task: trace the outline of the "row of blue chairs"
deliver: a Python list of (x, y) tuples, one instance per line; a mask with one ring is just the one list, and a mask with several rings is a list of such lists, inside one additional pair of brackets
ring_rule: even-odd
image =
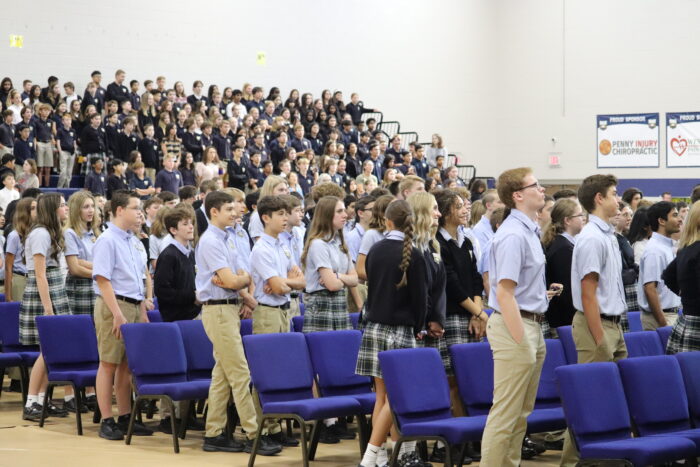
[(28, 369), (32, 366), (38, 357), (39, 353), (39, 346), (28, 346), (21, 344), (19, 336), (19, 320), (20, 302), (4, 302), (4, 294), (0, 294), (0, 342), (2, 345), (2, 353), (0, 353), (0, 394), (2, 389), (1, 379), (5, 368), (18, 368), (20, 372), (20, 380), (22, 392), (23, 403), (26, 403), (29, 377)]

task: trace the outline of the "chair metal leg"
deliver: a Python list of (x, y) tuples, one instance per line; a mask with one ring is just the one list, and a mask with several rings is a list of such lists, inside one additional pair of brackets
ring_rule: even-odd
[(44, 422), (47, 414), (47, 409), (48, 401), (50, 400), (49, 396), (50, 392), (50, 388), (52, 388), (52, 385), (49, 381), (49, 384), (46, 390), (42, 404), (42, 413), (39, 426), (42, 427), (44, 426)]
[(292, 426), (293, 424), (291, 419), (287, 419), (289, 420), (286, 420), (286, 428), (287, 432), (286, 436), (291, 438), (292, 436), (293, 438), (293, 430)]
[(2, 394), (2, 387), (4, 379), (5, 372), (5, 368), (1, 367), (0, 368), (0, 398)]
[(173, 401), (170, 397), (166, 396), (160, 400), (164, 400), (167, 405), (171, 415), (171, 425), (173, 444), (174, 452), (179, 453), (178, 431), (176, 428), (176, 423), (175, 410)]
[(311, 438), (310, 445), (308, 451), (308, 459), (311, 461), (315, 460), (315, 456), (320, 436), (321, 430), (323, 429), (323, 425), (324, 421), (322, 420), (315, 420), (313, 426), (311, 433)]
[[(451, 446), (443, 439), (441, 439), (441, 440), (445, 446), (445, 461), (444, 466), (454, 467), (451, 450)], [(461, 458), (462, 460), (461, 454), (462, 450), (460, 450), (460, 457), (459, 462), (461, 467)]]
[(126, 435), (125, 444), (130, 445), (133, 432), (133, 428), (136, 417), (137, 408), (138, 406), (138, 402), (142, 399), (138, 396), (135, 401), (132, 405), (132, 409), (128, 426)]
[(428, 452), (427, 441), (423, 440), (417, 443), (418, 452), (420, 457), (424, 462), (428, 460), (429, 454), (428, 456)]
[(21, 377), (20, 379), (22, 394), (23, 405), (27, 405), (26, 404), (28, 393), (29, 379), (29, 375), (28, 368), (23, 364), (20, 368), (20, 373)]
[(356, 419), (358, 427), (358, 435), (360, 451), (360, 456), (363, 456), (366, 450), (369, 439), (371, 432), (368, 431), (367, 426), (367, 421), (365, 415), (360, 414), (356, 415)]
[[(187, 400), (188, 401), (183, 401), (184, 405), (181, 409), (181, 420), (179, 430), (179, 438), (184, 440), (186, 435), (187, 425), (189, 420), (190, 414), (191, 401)], [(171, 418), (175, 415), (173, 414)]]
[(73, 390), (75, 399), (76, 409), (76, 422), (77, 432), (79, 436), (83, 435), (82, 423), (81, 414), (82, 398), (81, 391), (77, 389), (74, 383), (71, 384)]
[(248, 467), (253, 467), (254, 465), (260, 438), (262, 434), (263, 427), (268, 417), (264, 416), (259, 420), (259, 425), (256, 433), (256, 437), (253, 443), (249, 459)]
[(389, 466), (392, 467), (397, 467), (398, 456), (399, 454), (400, 449), (404, 441), (403, 437), (399, 437), (399, 438), (395, 444), (392, 453), (391, 457), (389, 461)]
[(303, 467), (309, 467), (308, 439), (307, 441), (306, 423), (302, 418), (298, 416), (293, 416), (292, 420), (296, 421), (300, 426), (301, 430), (301, 444), (300, 442), (302, 453), (302, 463)]

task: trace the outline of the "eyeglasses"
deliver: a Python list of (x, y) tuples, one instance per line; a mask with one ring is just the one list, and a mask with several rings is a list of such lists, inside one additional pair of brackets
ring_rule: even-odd
[(573, 218), (580, 217), (584, 217), (584, 214), (583, 213), (581, 214), (569, 216), (567, 217)]
[(538, 189), (542, 188), (538, 181), (534, 183), (529, 185), (528, 185), (517, 190), (515, 191), (521, 191), (525, 190), (529, 188), (533, 188), (534, 187)]

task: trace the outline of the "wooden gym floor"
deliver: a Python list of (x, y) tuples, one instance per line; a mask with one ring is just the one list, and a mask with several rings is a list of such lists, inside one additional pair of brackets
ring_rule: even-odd
[[(21, 420), (21, 394), (3, 391), (0, 400), (0, 467), (37, 467), (41, 466), (60, 467), (125, 467), (158, 466), (176, 467), (183, 466), (225, 466), (230, 467), (247, 466), (248, 454), (240, 453), (208, 453), (201, 450), (203, 432), (188, 432), (185, 440), (180, 440), (180, 454), (173, 454), (171, 436), (157, 431), (152, 437), (134, 437), (129, 447), (122, 441), (107, 441), (98, 437), (98, 425), (92, 423), (92, 413), (83, 414), (83, 437), (77, 436), (74, 417), (71, 413), (67, 418), (49, 418), (42, 429), (35, 423)], [(358, 442), (354, 440), (332, 445), (319, 444), (315, 461), (310, 464), (316, 467), (356, 467), (360, 460)], [(299, 448), (285, 448), (281, 454), (273, 457), (256, 456), (256, 466), (301, 466), (301, 454)], [(523, 461), (522, 467), (544, 466), (549, 467), (559, 465), (560, 451), (548, 451), (531, 461)], [(147, 426), (154, 428), (160, 420), (157, 413), (152, 420), (146, 421)], [(4, 390), (9, 386), (9, 379), (4, 379)], [(56, 397), (63, 391), (56, 389)]]

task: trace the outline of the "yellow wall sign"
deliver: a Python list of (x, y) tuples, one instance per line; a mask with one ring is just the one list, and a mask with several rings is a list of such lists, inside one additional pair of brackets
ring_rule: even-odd
[(257, 65), (264, 66), (266, 65), (266, 53), (264, 52), (257, 52), (256, 61)]
[(23, 47), (23, 36), (21, 35), (11, 35), (9, 36), (10, 40), (10, 47), (21, 48)]

